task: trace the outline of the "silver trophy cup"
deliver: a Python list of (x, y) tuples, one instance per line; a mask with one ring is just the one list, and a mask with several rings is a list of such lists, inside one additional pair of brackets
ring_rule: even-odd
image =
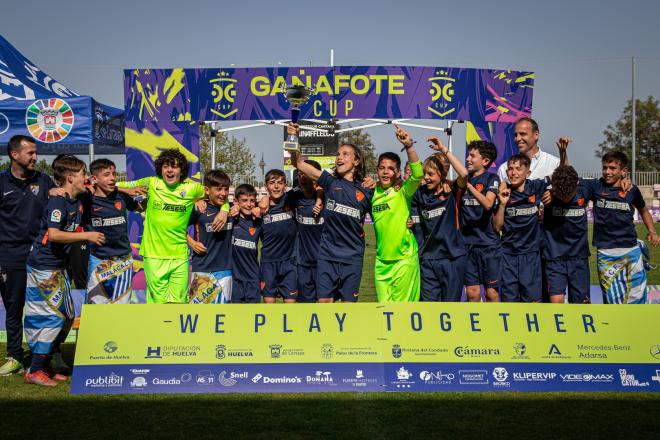
[[(293, 123), (297, 123), (300, 115), (300, 107), (307, 103), (310, 97), (314, 94), (314, 90), (302, 85), (284, 85), (282, 92), (286, 100), (292, 105), (291, 110), (291, 120)], [(300, 147), (298, 137), (295, 135), (289, 134), (283, 144), (283, 149), (287, 151), (300, 152)]]

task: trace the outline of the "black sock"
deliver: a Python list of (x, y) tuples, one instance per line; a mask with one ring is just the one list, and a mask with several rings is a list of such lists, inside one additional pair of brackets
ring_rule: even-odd
[(50, 362), (50, 356), (42, 354), (33, 354), (32, 361), (29, 370), (30, 373), (33, 373), (37, 371), (42, 370), (48, 366)]

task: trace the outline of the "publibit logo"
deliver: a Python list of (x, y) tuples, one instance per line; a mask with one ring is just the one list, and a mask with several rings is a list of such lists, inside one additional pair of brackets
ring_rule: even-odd
[(52, 98), (50, 99), (41, 99), (34, 102), (30, 105), (26, 111), (26, 124), (29, 131), (32, 136), (40, 141), (49, 143), (58, 142), (64, 139), (72, 130), (74, 123), (74, 112), (67, 102), (58, 98)]

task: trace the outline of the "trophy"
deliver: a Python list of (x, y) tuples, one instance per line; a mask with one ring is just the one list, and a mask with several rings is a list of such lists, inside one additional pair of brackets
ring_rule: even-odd
[[(286, 100), (292, 105), (291, 112), (291, 120), (293, 123), (297, 123), (300, 115), (300, 107), (304, 105), (314, 93), (314, 90), (302, 85), (283, 85), (282, 92)], [(284, 151), (295, 152), (300, 152), (298, 136), (291, 134), (289, 134), (283, 144)]]

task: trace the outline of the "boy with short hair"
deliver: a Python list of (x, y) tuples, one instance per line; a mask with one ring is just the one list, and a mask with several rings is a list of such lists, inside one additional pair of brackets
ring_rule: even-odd
[(501, 256), (500, 239), (493, 229), (492, 220), (494, 208), (496, 204), (500, 180), (498, 176), (487, 171), (494, 162), (497, 156), (497, 150), (495, 145), (488, 141), (479, 140), (471, 142), (467, 147), (468, 153), (466, 162), (469, 175), (465, 191), (462, 198), (461, 220), (462, 226), (461, 230), (467, 246), (467, 256), (465, 274), (465, 282), (467, 299), (471, 302), (481, 302), (481, 285), (483, 285), (487, 302), (498, 302), (501, 270)]
[(522, 154), (517, 154), (508, 159), (507, 176), (510, 183), (502, 182), (498, 194), (500, 204), (493, 220), (495, 231), (502, 234), (501, 243), (503, 255), (502, 264), (501, 301), (506, 302), (540, 302), (542, 298), (540, 247), (540, 203), (547, 186), (546, 181), (541, 179), (528, 179), (530, 172), (530, 159)]
[(60, 155), (54, 161), (52, 166), (55, 180), (66, 195), (50, 197), (44, 210), (39, 233), (35, 240), (27, 260), (27, 284), (24, 325), (26, 340), (33, 356), (31, 365), (25, 376), (25, 382), (49, 387), (56, 386), (59, 381), (67, 380), (67, 377), (57, 373), (51, 368), (50, 363), (53, 352), (65, 339), (74, 317), (74, 307), (70, 292), (70, 282), (65, 268), (66, 256), (71, 243), (88, 240), (98, 246), (105, 244), (105, 236), (99, 232), (78, 232), (82, 217), (82, 203), (77, 197), (85, 192), (85, 177), (86, 171), (84, 162), (74, 156)]
[[(319, 247), (324, 220), (320, 214), (322, 207), (319, 202), (318, 192), (313, 180), (303, 173), (298, 174), (299, 189), (296, 193), (297, 204), (296, 211), (296, 219), (298, 227), (297, 242), (297, 269), (298, 291), (297, 302), (304, 303), (313, 303), (317, 301), (316, 281), (317, 263)], [(306, 159), (306, 163), (321, 171), (321, 166), (318, 162)]]
[(272, 169), (265, 174), (266, 189), (269, 195), (259, 204), (262, 209), (262, 238), (261, 259), (262, 293), (265, 303), (275, 303), (277, 296), (282, 297), (285, 303), (295, 303), (298, 293), (297, 278), (297, 268), (294, 260), (296, 247), (297, 225), (294, 214), (297, 206), (297, 195), (292, 191), (286, 191), (286, 176), (282, 170)]
[[(188, 162), (184, 155), (176, 149), (169, 149), (161, 152), (155, 162), (156, 175), (127, 182), (120, 182), (116, 185), (124, 191), (131, 188), (146, 187), (148, 195), (144, 228), (140, 250), (140, 254), (144, 257), (144, 269), (147, 286), (147, 303), (186, 303), (188, 294), (189, 264), (189, 253), (187, 239), (187, 228), (194, 203), (204, 197), (204, 187), (198, 183), (188, 179)], [(212, 229), (216, 231), (221, 229), (228, 216), (229, 205), (225, 204), (215, 218)]]
[(82, 198), (84, 207), (83, 224), (86, 230), (102, 233), (106, 238), (105, 244), (101, 246), (91, 243), (89, 245), (89, 254), (86, 304), (106, 304), (110, 303), (125, 304), (130, 303), (132, 288), (133, 265), (132, 252), (127, 227), (127, 211), (140, 211), (142, 207), (129, 196), (118, 192), (116, 185), (116, 165), (110, 159), (97, 159), (90, 164), (91, 182), (93, 186), (93, 193), (88, 193)]
[(583, 179), (581, 183), (592, 191), (594, 221), (593, 244), (597, 249), (597, 262), (600, 284), (604, 300), (607, 304), (647, 304), (646, 273), (634, 223), (634, 210), (638, 210), (648, 231), (646, 239), (653, 246), (660, 244), (660, 238), (655, 231), (653, 219), (637, 186), (633, 186), (628, 192), (622, 188), (622, 182), (628, 171), (628, 158), (623, 152), (611, 151), (602, 156), (602, 165), (603, 177), (599, 179)]
[(232, 290), (231, 303), (260, 303), (261, 298), (260, 293), (261, 289), (259, 280), (261, 279), (260, 268), (258, 258), (258, 243), (262, 233), (262, 220), (254, 216), (253, 211), (256, 205), (257, 192), (253, 186), (248, 184), (242, 184), (235, 189), (234, 204), (239, 207), (239, 215), (233, 219), (232, 240)]
[[(419, 213), (424, 242), (419, 250), (421, 282), (420, 301), (431, 302), (460, 302), (464, 281), (466, 247), (460, 228), (460, 202), (466, 183), (468, 173), (461, 160), (454, 156), (438, 137), (431, 137), (432, 148), (439, 152), (427, 158), (424, 163), (424, 182), (413, 195), (412, 205)], [(456, 170), (458, 177), (453, 183), (447, 179), (450, 164)]]
[(397, 138), (406, 151), (411, 174), (402, 184), (398, 184), (401, 174), (401, 162), (398, 154), (390, 152), (379, 155), (377, 167), (378, 181), (372, 200), (372, 215), (376, 237), (377, 252), (375, 266), (375, 284), (377, 297), (379, 302), (399, 301), (418, 302), (420, 289), (420, 273), (417, 242), (413, 233), (406, 225), (406, 221), (411, 215), (411, 200), (420, 183), (424, 173), (411, 136), (404, 130), (395, 125)]
[(231, 241), (233, 222), (233, 218), (229, 217), (226, 224), (218, 231), (213, 231), (213, 221), (226, 202), (229, 194), (230, 179), (228, 175), (220, 170), (211, 170), (204, 175), (204, 188), (208, 203), (204, 212), (193, 210), (189, 223), (194, 226), (194, 238), (188, 234), (187, 239), (189, 246), (193, 250), (192, 263), (192, 280), (190, 284), (190, 290), (189, 303), (195, 304), (222, 303), (227, 303), (231, 302), (232, 284), (231, 255), (232, 251)]

